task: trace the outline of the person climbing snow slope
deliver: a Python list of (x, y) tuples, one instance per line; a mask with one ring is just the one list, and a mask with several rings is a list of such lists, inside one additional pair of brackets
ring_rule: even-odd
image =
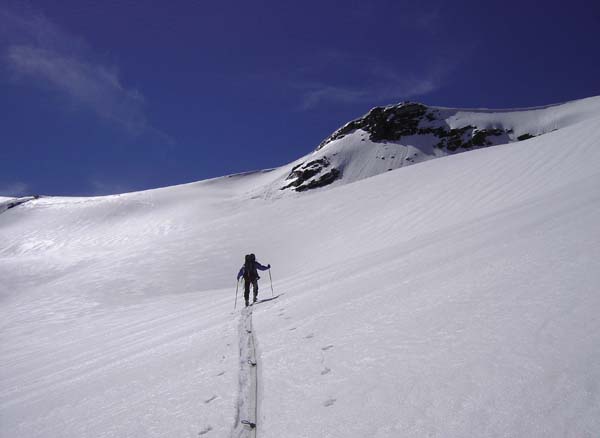
[(254, 254), (245, 255), (245, 261), (237, 276), (238, 283), (242, 276), (244, 279), (244, 291), (245, 305), (249, 306), (249, 299), (250, 285), (253, 285), (253, 302), (257, 302), (258, 288), (258, 281), (260, 278), (257, 271), (260, 270), (262, 271), (270, 269), (271, 265), (264, 266), (257, 261)]

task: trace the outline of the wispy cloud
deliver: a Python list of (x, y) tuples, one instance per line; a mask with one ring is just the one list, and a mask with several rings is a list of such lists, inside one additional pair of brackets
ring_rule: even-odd
[[(432, 66), (424, 69), (419, 74), (407, 72), (399, 73), (379, 60), (368, 56), (346, 55), (339, 52), (331, 52), (324, 55), (317, 64), (321, 65), (325, 64), (331, 66), (331, 70), (350, 71), (363, 79), (358, 83), (347, 85), (341, 85), (333, 83), (317, 82), (312, 83), (300, 81), (294, 85), (302, 90), (302, 102), (300, 106), (301, 110), (308, 110), (327, 103), (355, 103), (400, 100), (427, 94), (441, 87), (444, 74), (440, 67)], [(339, 77), (344, 78), (344, 74), (340, 73)]]
[(432, 4), (428, 7), (417, 11), (411, 21), (413, 26), (418, 29), (422, 30), (426, 30), (432, 33), (437, 33), (437, 28), (441, 18), (441, 6), (438, 4)]
[[(385, 58), (360, 51), (360, 47), (351, 47), (339, 49), (327, 49), (311, 54), (309, 59), (303, 60), (302, 65), (296, 72), (292, 87), (300, 90), (301, 98), (299, 109), (308, 110), (324, 105), (358, 103), (373, 104), (410, 99), (431, 93), (443, 87), (450, 73), (459, 64), (461, 55), (467, 48), (461, 46), (460, 51), (452, 50), (451, 43), (447, 38), (441, 42), (437, 36), (441, 33), (443, 13), (443, 2), (433, 0), (426, 3), (409, 1), (395, 3), (393, 10), (397, 17), (397, 33), (398, 49), (396, 57), (391, 53)], [(381, 8), (368, 2), (359, 2), (347, 12), (362, 26), (368, 23), (375, 25), (380, 16)], [(426, 50), (429, 56), (425, 59), (421, 56), (411, 56), (414, 50), (422, 52)], [(417, 40), (422, 43), (422, 48), (418, 48)], [(373, 38), (382, 38), (374, 33)], [(320, 78), (313, 81), (309, 78)]]
[(121, 83), (116, 72), (102, 65), (91, 63), (77, 57), (38, 47), (13, 45), (8, 48), (6, 58), (13, 71), (22, 76), (26, 76), (36, 80), (42, 80), (75, 101), (93, 110), (98, 116), (119, 124), (134, 133), (141, 133), (149, 126), (142, 108), (144, 101), (142, 96), (138, 91), (125, 88)]
[(328, 102), (339, 103), (350, 103), (371, 102), (385, 100), (389, 100), (406, 99), (415, 96), (423, 95), (433, 91), (440, 86), (433, 78), (402, 78), (400, 77), (393, 81), (388, 80), (375, 84), (366, 85), (362, 87), (338, 87), (324, 84), (318, 85), (308, 86), (303, 98), (301, 109), (308, 110), (318, 106), (320, 104)]
[(0, 196), (15, 197), (21, 196), (27, 193), (29, 188), (27, 184), (22, 182), (12, 182), (0, 184)]
[(85, 194), (91, 196), (102, 196), (116, 194), (128, 193), (139, 189), (139, 187), (132, 186), (131, 183), (115, 181), (115, 180), (97, 176), (96, 176), (89, 180), (90, 190)]
[(144, 111), (144, 98), (139, 91), (123, 84), (116, 66), (100, 59), (82, 39), (67, 33), (41, 14), (21, 9), (17, 12), (11, 9), (0, 7), (0, 41), (4, 66), (18, 79), (29, 82), (32, 86), (42, 86), (53, 89), (65, 96), (74, 104), (90, 110), (100, 118), (109, 121), (135, 135), (139, 135), (150, 132), (168, 138), (150, 125)]

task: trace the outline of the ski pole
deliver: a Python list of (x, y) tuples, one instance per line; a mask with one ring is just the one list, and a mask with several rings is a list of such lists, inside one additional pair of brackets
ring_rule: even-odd
[(236, 284), (236, 294), (235, 299), (234, 310), (236, 309), (237, 303), (237, 299), (239, 284), (239, 278)]
[(274, 293), (273, 289), (272, 280), (271, 271), (269, 267), (269, 274), (271, 287), (272, 293), (272, 297), (274, 297)]

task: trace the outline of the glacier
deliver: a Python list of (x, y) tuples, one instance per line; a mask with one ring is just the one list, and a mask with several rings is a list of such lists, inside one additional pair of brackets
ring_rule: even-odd
[[(390, 149), (418, 151), (429, 157), (407, 165), (380, 165), (384, 145), (365, 138), (365, 131), (356, 130), (283, 167), (163, 188), (101, 197), (38, 197), (0, 213), (0, 353), (3, 363), (0, 379), (0, 437), (227, 437), (231, 436), (290, 437), (594, 437), (600, 427), (600, 97), (560, 105), (522, 111), (439, 109), (452, 126), (504, 126), (514, 138), (528, 132), (535, 137), (453, 154), (439, 154), (416, 138), (385, 143)], [(248, 394), (242, 363), (247, 310), (234, 309), (235, 276), (246, 252), (271, 265), (275, 298), (252, 307), (252, 331), (256, 352), (256, 430), (242, 425)], [(333, 184), (303, 192), (281, 190), (296, 165), (325, 155), (344, 171)], [(268, 276), (263, 273), (259, 298), (272, 298)]]

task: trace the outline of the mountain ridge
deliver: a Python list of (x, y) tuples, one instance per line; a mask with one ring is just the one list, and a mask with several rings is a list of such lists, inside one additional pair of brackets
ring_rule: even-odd
[[(329, 185), (343, 178), (348, 167), (348, 159), (335, 159), (338, 154), (360, 155), (361, 160), (378, 164), (365, 166), (371, 169), (364, 171), (351, 171), (345, 182), (351, 182), (377, 174), (431, 159), (475, 149), (526, 140), (572, 124), (600, 114), (600, 96), (537, 107), (510, 109), (469, 109), (429, 106), (416, 102), (405, 102), (372, 108), (366, 114), (343, 125), (322, 141), (312, 154), (307, 155), (305, 160), (295, 164), (282, 185), (281, 190), (291, 189), (300, 192)], [(376, 149), (376, 154), (365, 153), (356, 149)]]
[[(416, 102), (405, 102), (372, 108), (362, 116), (347, 122), (319, 143), (314, 150), (292, 162), (275, 168), (242, 172), (178, 185), (196, 184), (220, 185), (225, 188), (231, 187), (242, 195), (254, 198), (277, 198), (292, 193), (304, 193), (327, 187), (350, 183), (384, 173), (434, 159), (482, 148), (523, 141), (575, 124), (593, 117), (600, 117), (600, 95), (587, 98), (535, 107), (494, 109), (482, 108), (456, 108), (427, 105)], [(7, 205), (20, 198), (2, 198), (3, 204)], [(167, 187), (148, 189), (157, 190)]]

